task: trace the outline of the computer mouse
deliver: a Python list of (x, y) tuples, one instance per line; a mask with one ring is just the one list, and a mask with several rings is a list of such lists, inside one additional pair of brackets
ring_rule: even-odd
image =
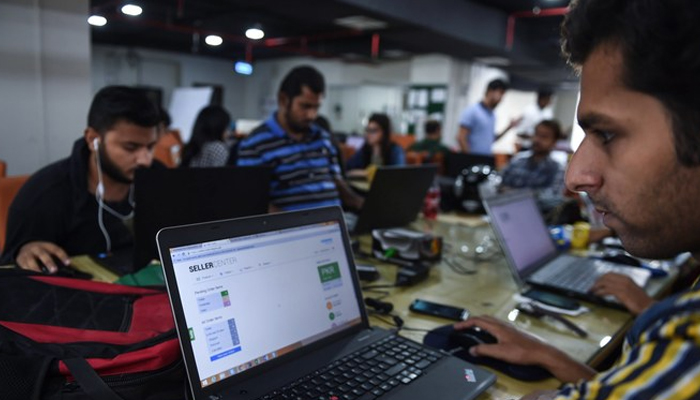
[(604, 261), (630, 266), (637, 267), (641, 267), (642, 265), (641, 261), (631, 256), (627, 255), (623, 253), (612, 254), (604, 255), (601, 259)]
[(478, 327), (472, 327), (461, 330), (454, 330), (450, 335), (449, 341), (467, 350), (475, 345), (484, 344), (492, 344), (497, 343), (497, 339), (487, 331)]
[(446, 349), (455, 356), (473, 364), (482, 365), (492, 368), (518, 380), (527, 381), (536, 381), (546, 379), (552, 376), (546, 369), (537, 366), (521, 365), (512, 364), (495, 358), (482, 356), (477, 357), (470, 354), (468, 349), (479, 344), (492, 344), (497, 343), (497, 339), (491, 334), (485, 330), (477, 327), (473, 327), (462, 330), (454, 330), (449, 334)]

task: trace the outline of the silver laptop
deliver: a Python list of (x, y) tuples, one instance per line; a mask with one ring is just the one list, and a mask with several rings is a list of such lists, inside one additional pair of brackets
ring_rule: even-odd
[(534, 195), (531, 191), (517, 191), (485, 199), (484, 203), (491, 221), (491, 225), (502, 247), (511, 271), (519, 285), (523, 287), (525, 283), (589, 301), (620, 307), (619, 303), (613, 296), (599, 297), (588, 292), (595, 281), (605, 273), (614, 272), (626, 275), (633, 279), (637, 285), (644, 288), (651, 274), (645, 269), (620, 265), (596, 259), (572, 256), (558, 250), (538, 209)]
[(168, 228), (158, 232), (157, 240), (190, 385), (195, 400), (296, 398), (311, 399), (427, 399), (439, 394), (440, 399), (472, 399), (495, 382), (494, 375), (459, 359), (401, 337), (392, 331), (370, 328), (340, 207), (330, 207)]

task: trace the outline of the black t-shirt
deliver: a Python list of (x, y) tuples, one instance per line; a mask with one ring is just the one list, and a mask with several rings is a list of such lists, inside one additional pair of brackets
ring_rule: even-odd
[[(87, 191), (87, 178), (89, 151), (84, 139), (81, 138), (75, 142), (71, 156), (47, 166), (32, 175), (20, 190), (10, 206), (7, 225), (6, 243), (0, 264), (12, 264), (17, 253), (24, 244), (33, 241), (48, 241), (60, 246), (71, 256), (86, 254), (98, 254), (107, 251), (106, 239), (98, 223), (98, 203), (94, 195)], [(111, 248), (113, 252), (133, 247), (133, 236), (125, 221), (103, 209), (102, 214), (104, 225), (111, 241)], [(131, 210), (131, 205), (127, 199), (119, 203), (107, 203), (107, 205), (122, 215), (128, 214)], [(163, 168), (162, 164), (154, 161), (152, 168)]]

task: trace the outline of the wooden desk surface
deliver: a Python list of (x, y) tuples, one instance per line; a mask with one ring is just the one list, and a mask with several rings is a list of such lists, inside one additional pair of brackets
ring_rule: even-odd
[[(433, 267), (427, 280), (411, 287), (368, 290), (364, 292), (364, 297), (381, 297), (383, 293), (390, 293), (384, 300), (393, 303), (395, 313), (403, 319), (406, 327), (423, 331), (402, 330), (400, 334), (420, 342), (427, 331), (449, 323), (448, 320), (413, 313), (408, 310), (410, 303), (417, 298), (464, 307), (473, 315), (487, 314), (511, 322), (517, 327), (563, 350), (576, 360), (595, 366), (622, 340), (633, 319), (629, 313), (589, 303), (585, 304), (591, 311), (570, 319), (590, 334), (584, 340), (569, 330), (554, 323), (533, 318), (514, 311), (516, 303), (513, 296), (517, 288), (489, 225), (480, 217), (468, 217), (452, 214), (440, 214), (437, 221), (418, 220), (411, 227), (416, 230), (442, 235), (445, 245), (444, 256), (462, 253), (465, 245), (471, 252), (487, 235), (492, 238), (495, 254), (488, 260), (478, 261), (460, 256), (456, 258), (461, 265), (475, 272), (467, 275), (458, 273), (443, 262)], [(531, 383), (516, 380), (497, 372), (498, 382), (477, 399), (509, 399), (518, 398), (535, 390), (557, 388), (561, 383), (554, 379)], [(87, 256), (72, 257), (74, 267), (93, 274), (97, 281), (113, 282), (119, 277), (100, 266)], [(358, 258), (358, 262), (375, 264), (380, 271), (381, 279), (363, 286), (387, 285), (394, 282), (398, 268), (393, 265), (380, 263), (376, 260)], [(660, 292), (671, 283), (674, 275), (662, 280), (651, 280), (648, 289), (650, 293), (655, 294)], [(360, 238), (362, 251), (369, 254), (371, 246), (371, 236), (365, 235)], [(373, 317), (369, 318), (374, 325), (389, 327), (384, 321), (385, 317)]]
[[(543, 321), (519, 313), (515, 308), (516, 302), (513, 298), (517, 286), (507, 267), (506, 262), (489, 226), (480, 218), (449, 215), (441, 215), (437, 221), (418, 221), (413, 224), (414, 229), (441, 235), (446, 245), (442, 257), (461, 252), (464, 245), (470, 248), (481, 242), (484, 236), (490, 235), (496, 248), (494, 257), (484, 262), (458, 257), (459, 263), (476, 272), (466, 275), (457, 273), (443, 261), (432, 268), (428, 279), (414, 286), (399, 288), (368, 290), (364, 292), (365, 297), (381, 297), (380, 290), (391, 294), (382, 300), (393, 303), (395, 313), (403, 319), (407, 328), (430, 330), (451, 322), (447, 320), (413, 313), (408, 310), (410, 303), (416, 298), (468, 308), (472, 315), (488, 314), (513, 323), (517, 327), (540, 338), (567, 353), (576, 360), (595, 366), (622, 340), (633, 319), (630, 313), (594, 304), (584, 303), (591, 311), (569, 319), (589, 333), (588, 338), (581, 338), (568, 329), (548, 320)], [(554, 389), (561, 383), (554, 379), (531, 383), (522, 382), (498, 373), (498, 382), (478, 399), (508, 399), (517, 398), (538, 389)], [(361, 263), (372, 263), (378, 266), (382, 279), (363, 286), (390, 284), (394, 282), (398, 267), (387, 264), (377, 264), (376, 260), (357, 259)], [(422, 341), (425, 331), (402, 330), (400, 334), (418, 341)], [(361, 248), (365, 253), (369, 253), (372, 239), (366, 235), (360, 238)], [(650, 285), (652, 293), (660, 290), (671, 281), (671, 276), (662, 282), (654, 282)], [(372, 324), (388, 327), (380, 319), (385, 317), (371, 317)]]

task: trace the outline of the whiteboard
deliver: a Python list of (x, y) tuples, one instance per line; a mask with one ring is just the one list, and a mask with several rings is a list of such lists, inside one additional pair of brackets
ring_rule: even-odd
[(192, 134), (192, 130), (197, 116), (202, 109), (210, 104), (213, 92), (213, 88), (209, 87), (181, 87), (174, 89), (168, 110), (170, 114), (172, 122), (170, 128), (179, 130), (182, 139), (184, 143), (188, 143)]

